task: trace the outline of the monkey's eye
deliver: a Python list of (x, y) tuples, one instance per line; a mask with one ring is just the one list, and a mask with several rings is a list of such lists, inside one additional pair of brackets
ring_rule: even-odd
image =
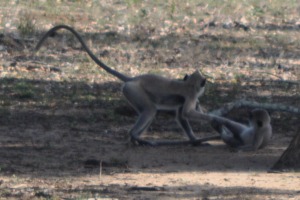
[(259, 120), (256, 121), (258, 127), (262, 127), (263, 126), (263, 122)]
[(206, 79), (204, 79), (201, 83), (201, 87), (204, 87), (206, 83)]

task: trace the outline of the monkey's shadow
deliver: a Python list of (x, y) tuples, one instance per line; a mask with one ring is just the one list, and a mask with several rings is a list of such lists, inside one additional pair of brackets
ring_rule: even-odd
[[(136, 114), (130, 109), (122, 109), (125, 114), (120, 113), (117, 108), (130, 107), (120, 94), (120, 84), (113, 82), (102, 84), (96, 84), (92, 87), (82, 82), (63, 82), (33, 81), (18, 79), (1, 79), (2, 90), (6, 95), (1, 97), (5, 105), (0, 109), (1, 113), (0, 120), (1, 140), (0, 154), (1, 174), (26, 174), (30, 176), (59, 176), (67, 174), (74, 176), (89, 173), (98, 173), (99, 163), (103, 163), (103, 173), (133, 171), (137, 169), (150, 172), (159, 170), (162, 174), (174, 171), (267, 171), (276, 161), (290, 142), (290, 138), (284, 137), (284, 135), (276, 135), (267, 148), (254, 152), (232, 152), (221, 142), (210, 142), (212, 146), (207, 147), (186, 145), (153, 147), (128, 145), (128, 132), (136, 120)], [(183, 139), (182, 132), (171, 115), (159, 116), (150, 128), (147, 136), (157, 139), (165, 137), (169, 139), (176, 135), (176, 139)], [(193, 123), (192, 127), (198, 137), (212, 136), (212, 130), (206, 126)], [(90, 160), (96, 162), (85, 163)]]

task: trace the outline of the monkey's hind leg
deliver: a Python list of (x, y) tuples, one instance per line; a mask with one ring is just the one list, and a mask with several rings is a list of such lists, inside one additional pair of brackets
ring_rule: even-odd
[(151, 124), (155, 116), (155, 112), (150, 113), (148, 112), (144, 112), (140, 114), (138, 119), (132, 129), (130, 130), (131, 140), (132, 143), (135, 144), (144, 145), (155, 146), (157, 145), (153, 142), (141, 139), (140, 136), (140, 135), (146, 131)]
[(241, 134), (246, 127), (246, 126), (243, 125), (228, 119), (220, 120), (222, 118), (214, 118), (216, 119), (212, 120), (211, 125), (220, 135), (222, 140), (229, 146), (233, 148), (236, 148), (242, 145), (244, 145), (244, 143), (241, 137)]
[(133, 144), (146, 145), (154, 146), (155, 144), (152, 142), (141, 139), (140, 137), (148, 128), (151, 124), (156, 114), (156, 110), (155, 106), (151, 100), (145, 92), (142, 87), (140, 87), (138, 82), (129, 82), (125, 83), (122, 90), (124, 95), (133, 108), (138, 112), (138, 118), (135, 124), (131, 130), (130, 131), (131, 141)]

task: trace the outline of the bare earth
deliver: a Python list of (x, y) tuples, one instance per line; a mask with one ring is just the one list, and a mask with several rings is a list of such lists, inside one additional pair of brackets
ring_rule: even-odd
[[(21, 119), (29, 123), (20, 123), (18, 127), (9, 123), (1, 126), (1, 147), (0, 152), (1, 174), (1, 199), (37, 199), (41, 198), (64, 199), (108, 198), (117, 199), (268, 199), (300, 199), (300, 173), (271, 173), (267, 172), (288, 145), (291, 139), (275, 132), (274, 138), (268, 147), (255, 153), (251, 152), (232, 152), (221, 142), (217, 141), (209, 143), (213, 146), (194, 147), (190, 146), (148, 147), (144, 146), (133, 146), (127, 143), (127, 130), (131, 127), (123, 123), (114, 122), (110, 129), (104, 129), (108, 126), (104, 122), (90, 123), (78, 122), (72, 127), (68, 127), (68, 121), (64, 121), (65, 116), (74, 115), (75, 113), (56, 111), (48, 120), (35, 113), (31, 113), (30, 123), (22, 117), (22, 113), (10, 116), (17, 122)], [(175, 123), (167, 116), (162, 115), (156, 121), (148, 136), (165, 137), (173, 137), (181, 138)], [(86, 115), (91, 110), (81, 111), (82, 116)], [(169, 128), (166, 132), (159, 131), (162, 127)], [(197, 132), (199, 136), (212, 134)]]
[[(171, 146), (159, 147), (135, 146), (129, 143), (129, 131), (136, 119), (136, 115), (129, 107), (120, 91), (120, 82), (93, 63), (70, 33), (62, 31), (48, 40), (38, 54), (33, 55), (32, 50), (45, 31), (57, 24), (67, 24), (78, 30), (96, 56), (113, 68), (132, 76), (149, 73), (180, 79), (197, 69), (201, 70), (208, 79), (206, 90), (199, 102), (209, 111), (219, 108), (226, 103), (242, 99), (255, 102), (288, 105), (299, 108), (300, 90), (299, 86), (300, 74), (299, 3), (293, 0), (281, 1), (207, 1), (203, 0), (177, 1), (142, 1), (138, 0), (116, 1), (41, 1), (4, 1), (0, 2), (0, 199), (175, 199), (235, 199), (239, 200), (282, 199), (300, 200), (300, 172), (267, 173), (288, 146), (294, 135), (300, 132), (299, 115), (278, 111), (271, 112), (274, 135), (270, 145), (256, 152), (233, 152), (220, 141), (210, 142), (211, 146)], [(145, 137), (156, 139), (185, 139), (170, 114), (160, 113)], [(198, 138), (216, 134), (209, 125), (203, 122), (191, 124)], [(229, 116), (244, 122), (247, 116), (247, 110), (243, 108), (232, 111)]]

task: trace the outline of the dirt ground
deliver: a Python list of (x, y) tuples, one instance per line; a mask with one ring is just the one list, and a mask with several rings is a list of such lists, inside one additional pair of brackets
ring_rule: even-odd
[[(300, 199), (300, 174), (295, 172), (279, 173), (268, 173), (269, 168), (274, 164), (292, 139), (275, 131), (274, 138), (268, 147), (257, 152), (232, 152), (223, 143), (218, 141), (210, 142), (211, 146), (179, 146), (159, 147), (135, 146), (128, 144), (128, 130), (135, 117), (126, 117), (120, 121), (108, 122), (100, 119), (93, 123), (85, 121), (85, 115), (104, 115), (105, 110), (78, 109), (74, 110), (56, 110), (50, 114), (44, 111), (36, 112), (22, 112), (14, 111), (7, 120), (1, 119), (1, 147), (0, 152), (1, 174), (0, 181), (1, 187), (0, 198), (5, 199), (162, 199)], [(162, 137), (180, 139), (182, 137), (174, 121), (167, 115), (160, 115), (147, 135), (156, 138)], [(201, 126), (194, 125), (198, 136), (210, 135), (211, 131), (204, 132), (199, 130), (210, 130), (205, 124)], [(71, 116), (76, 116), (76, 122)]]
[[(55, 24), (69, 24), (77, 29), (94, 53), (111, 67), (132, 76), (145, 73), (152, 73), (179, 79), (199, 68), (208, 79), (206, 90), (200, 102), (207, 111), (219, 108), (226, 103), (241, 99), (262, 103), (287, 105), (299, 108), (299, 82), (300, 76), (299, 43), (299, 5), (290, 0), (283, 5), (282, 1), (252, 1), (227, 1), (223, 4), (218, 1), (156, 1), (64, 1), (0, 1), (0, 175), (0, 199), (193, 199), (211, 200), (216, 199), (289, 199), (300, 200), (300, 172), (269, 173), (269, 170), (288, 146), (294, 135), (300, 132), (299, 115), (287, 112), (270, 110), (274, 134), (271, 143), (264, 149), (254, 152), (233, 152), (220, 141), (209, 142), (210, 146), (167, 146), (161, 147), (135, 146), (129, 143), (129, 131), (137, 117), (120, 92), (121, 83), (98, 67), (89, 59), (73, 36), (63, 31), (48, 40), (38, 54), (33, 55), (32, 50), (43, 33)], [(185, 139), (170, 113), (160, 113), (144, 137), (154, 139)], [(207, 123), (191, 123), (197, 137), (211, 136), (215, 133)], [(227, 116), (245, 123), (248, 109), (240, 108), (233, 111)]]

